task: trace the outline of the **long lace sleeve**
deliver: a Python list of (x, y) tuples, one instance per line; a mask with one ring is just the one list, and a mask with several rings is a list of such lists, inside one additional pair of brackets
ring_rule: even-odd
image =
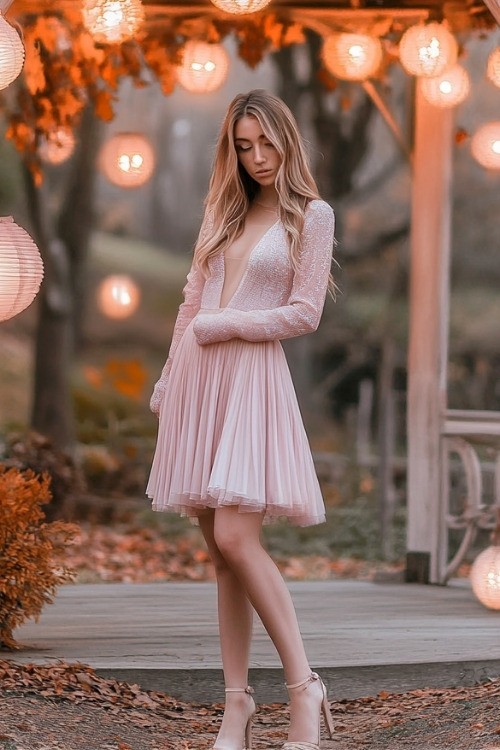
[(303, 242), (299, 265), (295, 273), (291, 294), (286, 305), (268, 310), (244, 311), (228, 307), (223, 309), (217, 315), (203, 314), (198, 315), (194, 325), (194, 332), (199, 344), (205, 345), (235, 338), (241, 338), (253, 342), (288, 338), (312, 332), (318, 327), (324, 306), (332, 257), (334, 234), (334, 212), (328, 204), (319, 201), (309, 207), (304, 225)]
[[(166, 389), (174, 355), (180, 341), (189, 323), (196, 315), (200, 308), (205, 278), (199, 270), (191, 267), (183, 293), (184, 300), (179, 308), (170, 346), (168, 357), (162, 369), (160, 378), (156, 383), (150, 401), (150, 410), (158, 416)], [(205, 217), (200, 233), (200, 237), (210, 229), (211, 225), (210, 218)]]

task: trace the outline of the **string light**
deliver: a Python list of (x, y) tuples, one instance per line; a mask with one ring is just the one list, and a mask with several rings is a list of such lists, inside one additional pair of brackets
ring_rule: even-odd
[(400, 61), (405, 70), (412, 75), (423, 77), (434, 77), (439, 75), (456, 62), (458, 51), (458, 46), (454, 37), (443, 24), (433, 22), (426, 25), (422, 24), (410, 27), (402, 36), (399, 46)]
[(487, 66), (487, 77), (495, 86), (500, 87), (500, 47), (492, 52), (489, 56)]
[(140, 292), (138, 287), (132, 278), (126, 275), (113, 275), (105, 278), (100, 284), (97, 290), (97, 299), (99, 308), (103, 314), (112, 319), (123, 319), (131, 316), (136, 310), (140, 301)]
[(48, 133), (39, 146), (38, 152), (42, 161), (54, 165), (58, 165), (66, 161), (73, 153), (75, 145), (75, 139), (71, 131), (63, 129), (59, 129)]
[(256, 12), (261, 10), (269, 4), (271, 0), (212, 0), (212, 3), (219, 9), (225, 12), (233, 14), (247, 14)]
[(155, 156), (153, 148), (145, 136), (139, 133), (118, 133), (105, 143), (101, 150), (98, 161), (100, 169), (113, 185), (124, 188), (133, 188), (140, 187), (148, 181), (153, 173), (155, 165)]
[(464, 101), (468, 96), (470, 89), (470, 80), (467, 71), (461, 66), (457, 64), (447, 70), (439, 76), (431, 78), (423, 78), (421, 82), (422, 94), (427, 101), (435, 106), (445, 108), (450, 108), (456, 106)]
[(141, 0), (85, 0), (82, 8), (83, 20), (86, 27), (97, 42), (106, 43), (119, 43), (134, 36), (141, 26), (145, 17), (144, 10)]
[(482, 166), (488, 169), (500, 169), (500, 120), (482, 125), (476, 132), (471, 140), (471, 150), (474, 157)]
[(177, 69), (177, 79), (181, 86), (191, 93), (210, 93), (220, 88), (226, 80), (229, 68), (229, 56), (222, 44), (213, 44), (196, 40), (187, 41), (184, 50), (182, 63)]
[(365, 80), (375, 74), (379, 68), (383, 57), (383, 51), (381, 43), (378, 38), (360, 34), (341, 33), (328, 36), (323, 43), (322, 57), (326, 67), (333, 75), (341, 79), (356, 81)]

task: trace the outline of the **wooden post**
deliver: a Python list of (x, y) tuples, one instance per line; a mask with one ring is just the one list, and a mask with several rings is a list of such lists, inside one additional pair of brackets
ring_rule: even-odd
[(446, 404), (446, 371), (449, 311), (449, 275), (453, 125), (453, 110), (436, 108), (424, 100), (417, 80), (413, 189), (412, 200), (410, 314), (408, 369), (408, 507), (406, 580), (427, 583), (440, 583), (440, 562), (442, 555), (444, 513), (442, 508), (441, 487), (441, 430)]

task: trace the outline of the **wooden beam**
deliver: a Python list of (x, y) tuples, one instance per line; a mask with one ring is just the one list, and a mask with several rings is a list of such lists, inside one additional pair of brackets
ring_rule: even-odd
[[(443, 561), (443, 516), (441, 484), (441, 435), (446, 405), (446, 376), (449, 306), (449, 272), (452, 176), (453, 110), (434, 107), (425, 101), (417, 80), (414, 164), (412, 199), (410, 319), (408, 366), (408, 518), (407, 533), (408, 567), (421, 555), (423, 564), (428, 557), (428, 583), (441, 583)], [(406, 579), (412, 579), (410, 570)]]

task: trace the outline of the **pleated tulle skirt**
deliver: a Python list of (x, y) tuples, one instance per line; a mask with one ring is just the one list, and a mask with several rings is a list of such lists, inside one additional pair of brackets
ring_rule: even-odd
[(287, 516), (293, 525), (305, 526), (320, 523), (325, 520), (323, 500), (289, 370), (281, 344), (277, 341), (253, 343), (237, 339), (201, 347), (197, 342), (190, 323), (177, 348), (166, 393), (160, 409), (157, 443), (147, 489), (154, 510), (175, 512), (195, 518), (203, 509), (237, 505), (241, 512), (264, 512), (267, 520)]

